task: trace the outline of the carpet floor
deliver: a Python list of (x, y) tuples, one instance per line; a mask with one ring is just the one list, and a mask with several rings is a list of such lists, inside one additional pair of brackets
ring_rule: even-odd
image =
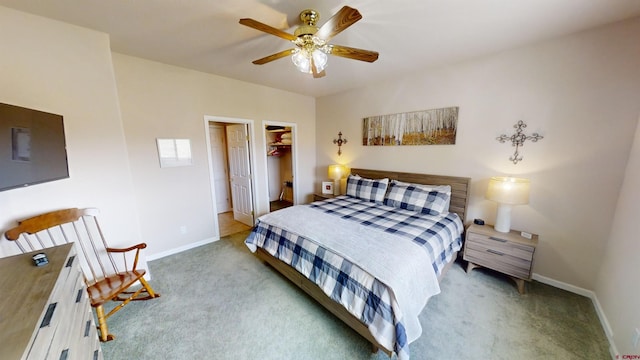
[[(389, 359), (383, 352), (372, 354), (370, 344), (290, 282), (251, 254), (243, 243), (248, 231), (224, 237), (220, 241), (150, 262), (151, 286), (163, 296), (157, 299), (131, 303), (107, 320), (116, 340), (101, 344), (105, 360), (141, 359)], [(502, 275), (482, 268), (466, 275), (462, 263), (456, 263), (448, 271), (441, 284), (441, 294), (431, 298), (420, 316), (423, 335), (409, 346), (413, 359), (610, 359), (607, 340), (590, 299), (534, 281), (527, 285), (527, 294), (519, 295), (513, 282)]]

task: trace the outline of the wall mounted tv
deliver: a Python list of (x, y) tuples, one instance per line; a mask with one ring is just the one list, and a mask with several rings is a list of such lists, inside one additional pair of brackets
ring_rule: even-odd
[(23, 187), (46, 182), (62, 179), (69, 177), (64, 129), (62, 116), (12, 105), (0, 103), (0, 191)]

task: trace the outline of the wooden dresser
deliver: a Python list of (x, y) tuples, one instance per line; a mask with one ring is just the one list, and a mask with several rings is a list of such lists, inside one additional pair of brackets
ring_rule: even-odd
[(530, 280), (533, 263), (534, 252), (538, 242), (538, 235), (534, 234), (530, 234), (531, 238), (523, 237), (519, 231), (513, 230), (507, 233), (503, 233), (496, 231), (491, 225), (477, 225), (473, 224), (467, 228), (464, 249), (464, 260), (468, 261), (467, 273), (479, 266), (489, 268), (500, 272), (510, 276), (516, 283), (521, 294), (525, 293), (524, 282)]
[[(6, 360), (23, 359), (62, 359), (96, 360), (103, 358), (95, 324), (79, 263), (72, 243), (29, 253), (0, 259), (0, 336), (0, 359)], [(49, 260), (49, 264), (39, 267), (35, 266), (32, 259), (33, 254), (44, 252)]]

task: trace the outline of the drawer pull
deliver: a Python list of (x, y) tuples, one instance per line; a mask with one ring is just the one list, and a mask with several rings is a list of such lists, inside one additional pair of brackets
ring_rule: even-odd
[(88, 320), (86, 323), (85, 328), (84, 337), (88, 337), (90, 335), (90, 331), (92, 327), (91, 324), (91, 320)]
[(70, 257), (69, 258), (65, 266), (66, 267), (70, 267), (72, 266), (75, 259), (75, 255)]
[(486, 251), (490, 253), (495, 254), (500, 256), (504, 255), (504, 253), (491, 249), (487, 249)]
[(78, 290), (75, 303), (79, 303), (82, 299), (83, 294), (84, 290), (83, 288), (82, 288)]
[(67, 360), (69, 353), (69, 349), (66, 349), (61, 352), (61, 355), (59, 359), (62, 360)]
[(49, 326), (55, 310), (57, 303), (52, 303), (50, 304), (49, 304), (46, 312), (40, 327), (41, 328), (48, 326)]
[(507, 240), (499, 238), (493, 237), (489, 237), (489, 239), (500, 242), (505, 243), (507, 242)]

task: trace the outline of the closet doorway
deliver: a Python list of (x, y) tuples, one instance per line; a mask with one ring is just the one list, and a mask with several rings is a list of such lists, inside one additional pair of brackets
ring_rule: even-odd
[(205, 117), (207, 128), (207, 138), (210, 168), (210, 176), (214, 207), (220, 237), (229, 235), (249, 229), (254, 225), (254, 201), (252, 177), (252, 157), (250, 151), (249, 123), (239, 120), (209, 117)]
[(295, 203), (295, 146), (294, 140), (295, 136), (295, 124), (276, 122), (264, 122), (264, 126), (267, 161), (267, 175), (270, 212), (294, 205)]

